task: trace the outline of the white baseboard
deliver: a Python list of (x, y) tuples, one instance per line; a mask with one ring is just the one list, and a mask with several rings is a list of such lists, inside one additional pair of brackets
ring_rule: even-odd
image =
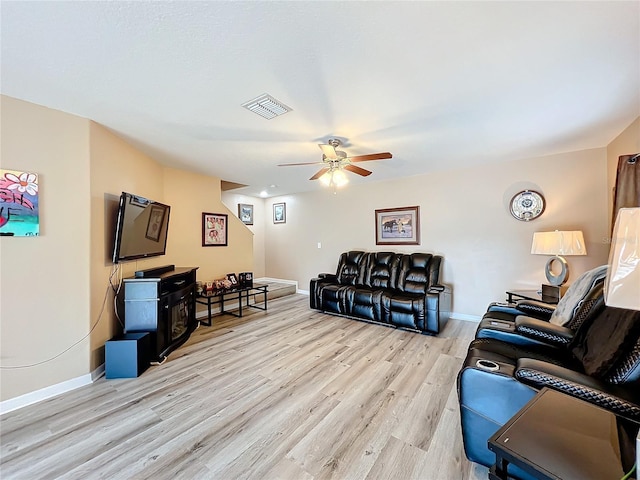
[(482, 317), (481, 316), (464, 314), (452, 312), (449, 318), (457, 320), (470, 321), (470, 322), (479, 323)]
[(92, 383), (104, 375), (105, 366), (102, 364), (95, 370), (88, 374), (78, 377), (32, 392), (10, 399), (0, 402), (0, 416), (10, 412), (24, 407), (59, 395), (78, 388), (88, 385)]
[(105, 363), (102, 363), (99, 367), (92, 372), (91, 371), (91, 376), (92, 382), (94, 382), (100, 378), (105, 375)]
[(262, 282), (274, 282), (279, 283), (290, 284), (298, 286), (298, 282), (294, 280), (288, 280), (269, 277), (261, 277), (263, 278), (254, 279), (254, 281), (259, 283)]
[(290, 280), (280, 279), (268, 277), (263, 277), (258, 279), (253, 279), (257, 282), (272, 282), (288, 284), (297, 286), (296, 287), (296, 293), (302, 294), (309, 295), (309, 291), (307, 290), (302, 290), (298, 288), (298, 282), (294, 280)]

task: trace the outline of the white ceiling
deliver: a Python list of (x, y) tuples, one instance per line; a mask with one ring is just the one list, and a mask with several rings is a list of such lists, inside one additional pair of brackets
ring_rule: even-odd
[[(1, 93), (85, 117), (107, 127), (162, 163), (201, 172), (250, 186), (237, 191), (252, 196), (267, 188), (270, 196), (321, 188), (318, 181), (308, 181), (319, 166), (276, 167), (280, 163), (321, 161), (321, 151), (316, 145), (336, 136), (347, 139), (346, 152), (353, 155), (390, 151), (395, 158), (358, 164), (374, 172), (366, 178), (349, 175), (353, 183), (370, 182), (452, 168), (605, 146), (640, 114), (640, 2), (407, 2), (391, 1), (369, 2), (220, 2), (170, 1), (154, 2), (3, 2), (1, 6)], [(243, 108), (241, 104), (266, 92), (294, 110), (269, 121)]]

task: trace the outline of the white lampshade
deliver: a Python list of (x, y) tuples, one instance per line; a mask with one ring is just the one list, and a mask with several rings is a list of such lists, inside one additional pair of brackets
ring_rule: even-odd
[[(551, 232), (535, 232), (533, 238), (531, 253), (541, 255), (554, 255), (548, 261), (545, 267), (545, 274), (549, 283), (554, 286), (561, 286), (569, 279), (569, 269), (568, 262), (562, 256), (577, 255), (586, 255), (586, 249), (582, 231), (560, 231), (556, 230)], [(560, 265), (560, 273), (556, 275), (553, 271), (554, 264)]]
[(551, 232), (535, 232), (533, 238), (531, 250), (531, 254), (568, 256), (571, 255), (587, 255), (586, 248), (582, 231), (560, 231), (556, 230)]
[(609, 306), (635, 310), (640, 310), (640, 208), (621, 208), (618, 213), (615, 224), (609, 258), (609, 268), (605, 283), (605, 303)]

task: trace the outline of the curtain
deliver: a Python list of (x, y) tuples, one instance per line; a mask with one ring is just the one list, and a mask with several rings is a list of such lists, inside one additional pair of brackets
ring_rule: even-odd
[(640, 207), (640, 153), (635, 154), (619, 156), (614, 196), (612, 224), (614, 224), (619, 208)]

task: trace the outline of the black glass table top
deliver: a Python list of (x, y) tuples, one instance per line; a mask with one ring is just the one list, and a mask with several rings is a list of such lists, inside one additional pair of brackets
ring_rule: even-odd
[(632, 467), (635, 461), (635, 441), (639, 425), (628, 420), (618, 417), (611, 412), (589, 403), (552, 390), (544, 389), (539, 395), (492, 437), (491, 441), (506, 453), (544, 473), (550, 478), (593, 480), (621, 479)]
[(203, 290), (203, 291), (198, 293), (198, 297), (213, 297), (223, 295), (231, 294), (241, 292), (245, 292), (253, 290), (263, 291), (267, 289), (268, 285), (257, 284), (253, 286), (241, 287), (239, 286), (226, 289)]

